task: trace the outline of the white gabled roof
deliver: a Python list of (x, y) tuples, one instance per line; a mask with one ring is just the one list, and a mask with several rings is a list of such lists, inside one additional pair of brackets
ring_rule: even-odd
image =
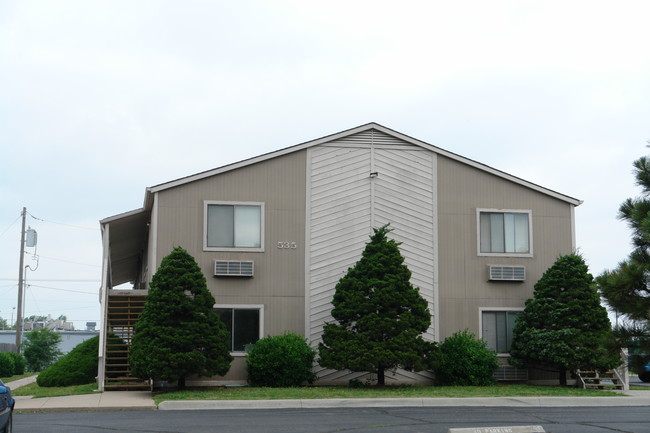
[(373, 122), (303, 143), (241, 161), (164, 183), (147, 188), (144, 208), (150, 201), (150, 195), (154, 193), (237, 169), (308, 148), (373, 129), (402, 140), (413, 145), (418, 146), (457, 161), (494, 175), (577, 206), (583, 204), (581, 200), (560, 193), (530, 182), (470, 159), (461, 156), (401, 133), (376, 123)]

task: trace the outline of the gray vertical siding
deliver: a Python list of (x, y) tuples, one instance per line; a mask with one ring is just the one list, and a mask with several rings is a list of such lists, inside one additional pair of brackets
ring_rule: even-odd
[[(309, 263), (307, 280), (308, 302), (308, 334), (313, 345), (321, 341), (323, 325), (332, 319), (330, 313), (332, 299), (337, 281), (359, 260), (373, 228), (389, 223), (394, 230), (390, 235), (402, 244), (400, 248), (412, 273), (412, 283), (418, 287), (433, 311), (434, 299), (434, 236), (435, 222), (434, 201), (435, 157), (433, 153), (376, 131), (369, 131), (309, 149), (308, 165), (309, 187), (308, 193)], [(321, 381), (345, 383), (362, 375), (357, 373), (320, 370)], [(431, 378), (428, 373), (412, 373), (399, 370), (388, 375), (388, 380), (405, 381), (422, 381)], [(425, 337), (434, 340), (434, 330), (432, 326)], [(376, 177), (371, 177), (370, 172), (377, 172)]]
[[(547, 268), (551, 266), (558, 256), (573, 251), (573, 205), (458, 162), (444, 157), (439, 157), (439, 201), (440, 263), (439, 276), (440, 338), (444, 339), (456, 331), (467, 328), (480, 337), (479, 308), (522, 308), (526, 299), (533, 297), (533, 286)], [(533, 248), (532, 257), (491, 257), (479, 256), (477, 250), (477, 208), (530, 210), (532, 214)], [(526, 282), (488, 282), (487, 265), (509, 265), (526, 266)]]
[[(174, 247), (181, 246), (194, 256), (206, 277), (208, 287), (218, 304), (239, 305), (264, 305), (263, 336), (280, 334), (286, 331), (292, 331), (302, 335), (304, 331), (305, 207), (305, 151), (301, 151), (168, 189), (156, 193), (156, 238), (149, 243), (156, 246), (155, 263), (154, 272), (165, 255), (169, 254)], [(243, 202), (263, 202), (265, 211), (263, 252), (203, 251), (204, 204), (205, 200)], [(213, 260), (251, 260), (255, 262), (254, 278), (217, 278), (213, 276)], [(239, 358), (235, 366), (223, 380), (246, 380)], [(297, 249), (277, 249), (277, 242), (295, 242)]]

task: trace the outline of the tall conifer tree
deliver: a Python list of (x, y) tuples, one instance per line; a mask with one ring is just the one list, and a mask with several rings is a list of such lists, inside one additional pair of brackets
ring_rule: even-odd
[(637, 355), (632, 358), (632, 369), (650, 378), (650, 373), (643, 371), (643, 365), (650, 360), (650, 174), (650, 157), (644, 156), (633, 162), (635, 182), (641, 189), (641, 196), (636, 198), (628, 198), (619, 207), (618, 218), (626, 222), (632, 231), (632, 251), (626, 259), (619, 263), (615, 269), (606, 271), (596, 278), (599, 290), (608, 305), (626, 319), (615, 331), (621, 345), (629, 348)]
[(365, 371), (376, 374), (379, 387), (385, 385), (385, 370), (399, 367), (409, 370), (423, 370), (430, 367), (429, 362), (435, 347), (435, 343), (425, 341), (421, 336), (430, 326), (431, 318), (427, 302), (410, 282), (411, 273), (405, 264), (396, 242), (387, 238), (388, 225), (375, 230), (359, 260), (336, 285), (331, 314), (336, 321), (324, 326), (323, 341), (319, 346), (319, 364), (324, 367), (340, 370)]
[(524, 311), (517, 316), (512, 345), (510, 352), (512, 357), (510, 361), (514, 366), (539, 365), (558, 372), (561, 385), (566, 385), (566, 373), (579, 369), (592, 369), (607, 370), (621, 363), (617, 352), (611, 350), (611, 327), (605, 308), (601, 305), (599, 296), (593, 285), (593, 278), (581, 256), (574, 254), (569, 254), (558, 258), (535, 285), (534, 298), (527, 300)]
[(130, 363), (133, 374), (141, 378), (158, 380), (177, 381), (179, 388), (184, 388), (186, 375), (196, 374), (201, 376), (224, 375), (228, 372), (232, 358), (230, 354), (230, 338), (227, 329), (217, 314), (212, 311), (215, 301), (207, 287), (205, 278), (194, 258), (182, 248), (176, 247), (168, 256), (164, 257), (158, 270), (153, 277), (141, 316), (136, 324), (131, 348)]

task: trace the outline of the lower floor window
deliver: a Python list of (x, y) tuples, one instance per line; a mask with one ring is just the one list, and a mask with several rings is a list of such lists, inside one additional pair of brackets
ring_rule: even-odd
[(486, 342), (488, 347), (498, 353), (509, 353), (512, 342), (513, 334), (516, 318), (520, 311), (482, 311), (482, 337)]
[(260, 308), (218, 307), (214, 309), (226, 326), (231, 336), (231, 352), (244, 352), (247, 345), (257, 342), (260, 338)]

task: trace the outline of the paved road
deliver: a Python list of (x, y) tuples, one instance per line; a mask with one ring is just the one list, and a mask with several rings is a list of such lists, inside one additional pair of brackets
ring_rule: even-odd
[(341, 432), (364, 433), (447, 433), (448, 428), (526, 425), (542, 425), (547, 433), (650, 433), (650, 410), (646, 407), (618, 407), (605, 410), (597, 407), (543, 408), (473, 407), (393, 408), (245, 410), (193, 411), (145, 411), (49, 413), (15, 414), (14, 433), (104, 433), (108, 432), (159, 433), (325, 433)]

